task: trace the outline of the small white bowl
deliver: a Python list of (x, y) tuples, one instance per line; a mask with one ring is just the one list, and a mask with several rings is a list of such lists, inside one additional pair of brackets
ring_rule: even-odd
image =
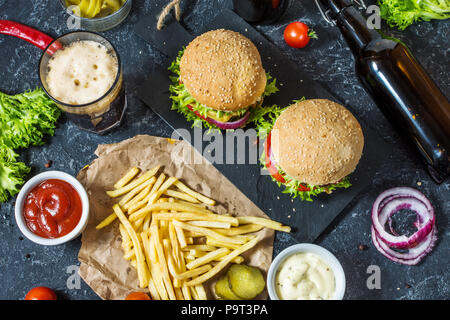
[(269, 295), (272, 300), (280, 300), (277, 294), (275, 282), (280, 265), (290, 256), (297, 253), (312, 253), (321, 257), (331, 268), (335, 277), (335, 289), (332, 300), (342, 300), (344, 296), (346, 285), (345, 274), (341, 264), (333, 254), (324, 248), (314, 244), (306, 243), (301, 243), (289, 247), (280, 252), (273, 261), (269, 269), (267, 279), (267, 286)]
[[(15, 207), (15, 216), (16, 222), (23, 235), (33, 242), (44, 245), (58, 245), (72, 240), (78, 237), (83, 231), (87, 225), (89, 214), (89, 199), (86, 191), (80, 182), (74, 177), (62, 171), (46, 171), (35, 176), (28, 180), (21, 189), (17, 197)], [(23, 212), (24, 204), (27, 196), (32, 189), (42, 182), (49, 179), (57, 179), (65, 181), (75, 188), (80, 197), (82, 204), (82, 211), (80, 220), (74, 229), (67, 234), (61, 237), (51, 239), (38, 236), (27, 227)]]

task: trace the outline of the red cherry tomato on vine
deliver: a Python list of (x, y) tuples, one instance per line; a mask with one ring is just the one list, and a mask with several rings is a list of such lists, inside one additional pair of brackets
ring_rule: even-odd
[(315, 32), (308, 27), (305, 23), (301, 22), (293, 22), (288, 24), (284, 31), (284, 39), (286, 43), (290, 46), (294, 48), (302, 48), (306, 46), (309, 42), (311, 38), (317, 39)]
[(150, 298), (146, 293), (142, 292), (131, 292), (133, 293), (128, 294), (125, 300), (151, 300)]
[(41, 287), (36, 287), (30, 290), (25, 297), (25, 300), (57, 300), (57, 296), (53, 290), (47, 287), (39, 286)]

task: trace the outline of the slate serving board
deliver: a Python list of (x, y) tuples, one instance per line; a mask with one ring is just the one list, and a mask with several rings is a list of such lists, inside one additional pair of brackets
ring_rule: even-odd
[[(160, 51), (168, 56), (167, 64), (149, 77), (138, 90), (138, 97), (172, 127), (181, 138), (188, 139), (206, 158), (211, 155), (225, 163), (227, 155), (233, 152), (234, 159), (245, 159), (244, 164), (223, 164), (213, 163), (215, 167), (240, 189), (244, 194), (272, 218), (292, 227), (292, 235), (300, 242), (313, 242), (329, 226), (351, 201), (369, 185), (377, 169), (392, 151), (390, 146), (366, 125), (361, 123), (365, 138), (365, 145), (362, 158), (356, 170), (350, 176), (351, 188), (334, 191), (332, 195), (323, 194), (316, 198), (314, 202), (309, 202), (293, 199), (287, 194), (282, 193), (283, 187), (279, 187), (272, 180), (250, 156), (256, 151), (262, 151), (263, 141), (256, 142), (250, 138), (246, 140), (245, 156), (237, 150), (238, 146), (234, 143), (234, 150), (225, 147), (223, 150), (208, 152), (217, 137), (205, 130), (199, 133), (203, 135), (202, 144), (195, 140), (191, 122), (187, 122), (182, 115), (171, 109), (169, 72), (167, 68), (174, 59), (179, 49), (186, 45), (194, 38), (176, 21), (166, 22), (166, 28), (160, 31), (155, 28), (155, 16), (148, 16), (139, 21), (135, 31), (142, 38), (157, 47)], [(297, 65), (283, 55), (278, 49), (251, 26), (232, 11), (224, 10), (216, 16), (213, 20), (202, 32), (220, 28), (230, 29), (239, 32), (252, 40), (260, 52), (264, 68), (276, 79), (279, 92), (266, 98), (263, 104), (285, 106), (304, 96), (308, 98), (325, 98), (342, 103), (318, 83), (311, 78)], [(238, 139), (244, 135), (246, 131), (238, 131)], [(224, 142), (228, 139), (224, 131)], [(353, 113), (358, 119), (358, 114)], [(345, 106), (351, 110), (351, 106)], [(219, 152), (223, 152), (222, 158)]]

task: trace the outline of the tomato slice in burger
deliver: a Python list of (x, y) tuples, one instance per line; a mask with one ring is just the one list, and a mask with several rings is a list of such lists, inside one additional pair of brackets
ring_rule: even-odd
[[(270, 158), (271, 146), (271, 133), (269, 133), (266, 140), (265, 147), (265, 164), (267, 169), (272, 177), (279, 182), (284, 183), (286, 182), (286, 179), (279, 172), (275, 165), (271, 162)], [(302, 192), (306, 192), (311, 190), (310, 188), (300, 184), (298, 190)]]
[(270, 174), (273, 178), (279, 182), (283, 183), (287, 182), (286, 181), (282, 175), (280, 174), (278, 170), (275, 166), (271, 161), (270, 159), (271, 141), (271, 133), (269, 133), (266, 140), (265, 145), (265, 165)]

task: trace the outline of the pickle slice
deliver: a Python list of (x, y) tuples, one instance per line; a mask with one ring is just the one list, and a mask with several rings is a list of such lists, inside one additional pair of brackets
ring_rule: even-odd
[(227, 273), (231, 290), (238, 296), (244, 299), (253, 299), (263, 291), (265, 287), (265, 281), (262, 272), (257, 268), (245, 265), (233, 264), (229, 269)]
[(228, 276), (226, 274), (223, 276), (216, 282), (215, 287), (215, 292), (221, 299), (228, 300), (243, 300), (233, 292), (230, 287)]
[(113, 11), (114, 12), (118, 10), (119, 10), (122, 5), (122, 4), (120, 0), (104, 0), (104, 2), (103, 6), (105, 6), (111, 8)]

